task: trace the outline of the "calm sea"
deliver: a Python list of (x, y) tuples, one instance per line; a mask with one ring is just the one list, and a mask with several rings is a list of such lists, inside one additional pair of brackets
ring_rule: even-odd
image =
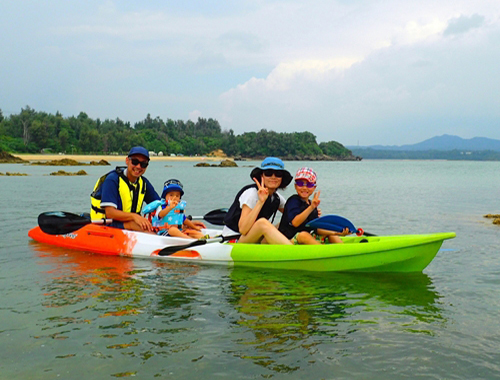
[[(369, 232), (381, 235), (456, 231), (457, 238), (447, 241), (424, 273), (398, 275), (325, 274), (218, 267), (105, 257), (32, 243), (26, 234), (37, 222), (38, 213), (51, 210), (87, 212), (91, 190), (98, 177), (110, 168), (85, 167), (88, 177), (52, 177), (47, 174), (60, 168), (1, 164), (0, 172), (25, 172), (28, 177), (0, 177), (0, 196), (2, 200), (0, 254), (0, 379), (108, 379), (133, 376), (142, 378), (299, 379), (500, 379), (500, 229), (482, 216), (488, 213), (500, 213), (500, 162), (396, 161), (367, 160), (360, 162), (286, 162), (291, 172), (306, 164), (318, 171), (323, 213), (341, 214)], [(229, 205), (238, 189), (249, 182), (250, 167), (257, 162), (240, 162), (238, 168), (194, 168), (192, 162), (153, 162), (145, 174), (160, 191), (163, 181), (174, 176), (184, 183), (189, 214), (198, 215)], [(73, 172), (80, 168), (62, 168)], [(292, 195), (291, 187), (283, 195)]]

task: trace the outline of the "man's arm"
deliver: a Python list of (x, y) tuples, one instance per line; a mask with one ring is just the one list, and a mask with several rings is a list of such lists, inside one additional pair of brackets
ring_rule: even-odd
[(111, 206), (104, 207), (106, 218), (112, 219), (114, 220), (123, 222), (125, 229), (140, 231), (152, 231), (153, 229), (151, 224), (149, 220), (136, 213), (125, 212), (117, 209)]

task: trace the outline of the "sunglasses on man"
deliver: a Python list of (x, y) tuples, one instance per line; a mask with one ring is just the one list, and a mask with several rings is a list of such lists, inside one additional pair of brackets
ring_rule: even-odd
[(146, 168), (149, 164), (149, 162), (147, 161), (142, 161), (136, 158), (130, 158), (130, 161), (134, 167), (135, 166), (140, 165), (141, 168)]
[(262, 172), (264, 176), (269, 177), (270, 177), (273, 175), (278, 178), (282, 178), (283, 176), (283, 171), (279, 171), (271, 169), (267, 169)]
[(301, 187), (313, 188), (317, 185), (315, 183), (309, 182), (305, 180), (295, 180), (295, 182), (296, 186)]

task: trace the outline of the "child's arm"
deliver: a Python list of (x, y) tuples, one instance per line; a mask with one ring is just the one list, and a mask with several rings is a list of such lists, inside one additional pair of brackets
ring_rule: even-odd
[(197, 231), (201, 231), (201, 226), (199, 226), (194, 223), (189, 219), (186, 218), (183, 224), (188, 228), (193, 229)]
[(172, 209), (176, 207), (177, 203), (178, 202), (170, 201), (169, 201), (166, 207), (159, 212), (158, 217), (160, 219), (167, 215)]
[(319, 206), (320, 202), (319, 198), (320, 192), (316, 192), (318, 193), (314, 193), (313, 199), (311, 200), (311, 204), (303, 211), (299, 214), (298, 214), (292, 219), (291, 223), (294, 227), (298, 227), (299, 226), (306, 221), (310, 214)]

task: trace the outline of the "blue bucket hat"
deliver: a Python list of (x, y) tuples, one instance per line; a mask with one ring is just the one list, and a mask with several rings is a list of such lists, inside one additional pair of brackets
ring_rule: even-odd
[(163, 192), (162, 193), (161, 198), (165, 198), (166, 194), (172, 191), (178, 191), (181, 193), (181, 197), (184, 195), (183, 186), (181, 182), (175, 179), (168, 179), (164, 184)]
[(138, 146), (131, 148), (131, 149), (128, 154), (128, 157), (139, 154), (145, 157), (149, 160), (150, 158), (148, 150), (143, 147), (139, 146)]
[(251, 179), (255, 178), (260, 181), (262, 174), (263, 170), (268, 170), (270, 169), (283, 172), (282, 182), (279, 188), (284, 188), (292, 181), (293, 177), (285, 168), (284, 162), (280, 159), (276, 157), (266, 157), (262, 162), (260, 166), (253, 169), (250, 175)]

